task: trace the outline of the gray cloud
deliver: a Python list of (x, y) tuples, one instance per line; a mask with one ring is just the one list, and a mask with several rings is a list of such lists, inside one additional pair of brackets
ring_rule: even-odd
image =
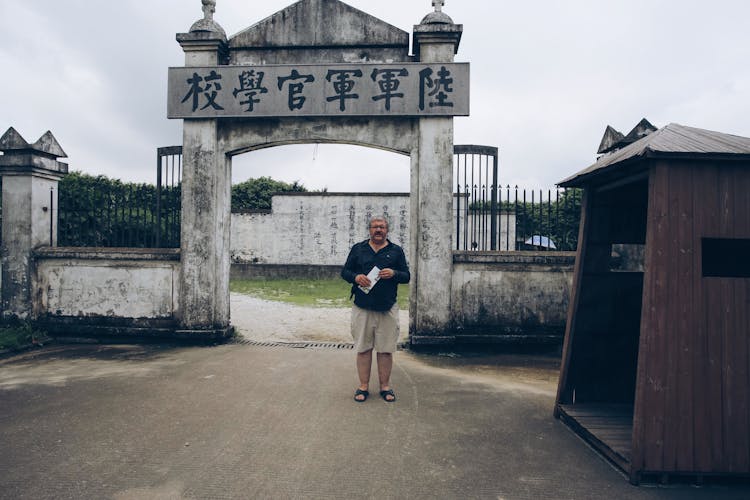
[[(472, 63), (472, 116), (455, 120), (456, 143), (498, 145), (503, 183), (545, 188), (593, 162), (595, 150), (607, 123), (626, 133), (644, 116), (659, 127), (674, 122), (750, 137), (750, 31), (746, 27), (750, 6), (746, 1), (645, 0), (512, 2), (477, 0), (448, 0), (444, 10), (465, 29), (457, 60)], [(31, 142), (50, 129), (68, 153), (70, 168), (132, 181), (154, 182), (155, 147), (181, 143), (181, 121), (166, 120), (166, 68), (183, 65), (183, 55), (174, 34), (185, 31), (202, 15), (199, 0), (174, 0), (98, 2), (79, 0), (27, 0), (0, 4), (0, 65), (3, 75), (0, 91), (0, 128), (14, 127)], [(298, 180), (311, 189), (408, 191), (408, 158), (375, 150), (348, 146), (300, 145), (248, 153), (234, 159), (234, 180), (266, 174), (288, 181)], [(288, 0), (247, 1), (219, 0), (215, 18), (231, 36), (292, 3)], [(430, 0), (382, 0), (375, 2), (348, 0), (350, 4), (409, 32), (431, 8)], [(375, 187), (357, 171), (374, 164), (388, 173)]]

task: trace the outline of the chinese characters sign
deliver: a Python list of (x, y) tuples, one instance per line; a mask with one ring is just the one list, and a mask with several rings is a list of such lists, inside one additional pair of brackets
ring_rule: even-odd
[(268, 117), (291, 116), (452, 116), (469, 114), (469, 63), (428, 64), (408, 63), (370, 64), (223, 66), (169, 68), (168, 118)]

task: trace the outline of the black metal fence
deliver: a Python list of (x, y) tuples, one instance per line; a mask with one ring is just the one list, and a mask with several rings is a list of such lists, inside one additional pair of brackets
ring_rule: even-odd
[(157, 185), (124, 183), (101, 176), (96, 177), (75, 173), (69, 174), (60, 181), (58, 207), (58, 246), (106, 247), (171, 248), (180, 247), (181, 177), (181, 146), (157, 149)]
[(456, 195), (455, 214), (456, 225), (455, 250), (466, 250), (485, 251), (489, 250), (510, 251), (536, 250), (549, 251), (576, 251), (580, 216), (581, 191), (576, 189), (525, 189), (508, 185), (499, 188), (483, 185), (471, 185), (464, 188)]
[[(577, 247), (582, 191), (578, 189), (569, 189), (529, 190), (506, 186), (499, 195), (504, 212), (508, 218), (512, 212), (515, 216), (515, 250), (542, 250), (575, 251)], [(507, 247), (502, 250), (514, 250)]]
[[(159, 218), (156, 211), (157, 194), (155, 186), (144, 184), (125, 184), (102, 177), (83, 176), (75, 173), (66, 177), (60, 182), (58, 196), (58, 246), (111, 247), (135, 247), (148, 248), (173, 246), (176, 238), (157, 240), (157, 229), (161, 228), (162, 233), (171, 234), (172, 221), (163, 217)], [(162, 192), (162, 205), (167, 199), (172, 209), (179, 214), (179, 189), (175, 189), (166, 196)], [(179, 228), (176, 241), (179, 246)]]
[[(480, 251), (547, 250), (574, 251), (577, 246), (581, 193), (578, 189), (526, 189), (499, 184), (497, 147), (456, 145), (454, 149), (454, 181), (455, 249)], [(58, 245), (65, 246), (139, 247), (180, 247), (182, 146), (172, 146), (157, 149), (157, 185), (125, 184), (101, 176), (95, 177), (74, 173), (64, 177), (59, 186), (59, 218)]]
[(580, 190), (548, 189), (525, 189), (510, 185), (502, 186), (498, 162), (498, 148), (489, 146), (465, 145), (454, 145), (454, 212), (455, 228), (454, 235), (455, 249), (481, 251), (546, 250), (575, 251), (577, 243), (581, 195)]
[(182, 158), (182, 145), (157, 148), (157, 173), (156, 196), (156, 215), (163, 223), (156, 226), (155, 245), (159, 247), (180, 247), (181, 186)]
[(457, 250), (497, 250), (502, 241), (498, 241), (501, 234), (497, 225), (499, 212), (497, 190), (492, 188), (498, 184), (498, 148), (489, 146), (467, 145), (454, 145), (453, 175), (455, 186), (454, 200), (455, 218), (455, 244)]

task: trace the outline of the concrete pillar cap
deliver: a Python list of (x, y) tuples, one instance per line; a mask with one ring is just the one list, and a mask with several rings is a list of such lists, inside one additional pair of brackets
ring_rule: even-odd
[(11, 154), (34, 152), (41, 153), (48, 157), (55, 158), (67, 158), (66, 154), (50, 131), (45, 132), (35, 143), (30, 144), (11, 126), (0, 139), (0, 151), (7, 155)]
[(454, 24), (452, 19), (446, 14), (442, 12), (442, 8), (445, 4), (445, 0), (432, 0), (432, 4), (435, 10), (427, 15), (423, 18), (420, 24)]
[(202, 9), (204, 13), (204, 18), (197, 21), (192, 25), (189, 31), (190, 33), (199, 32), (207, 32), (218, 33), (226, 40), (226, 35), (225, 31), (218, 23), (214, 21), (213, 17), (214, 11), (215, 13), (216, 0), (202, 0)]

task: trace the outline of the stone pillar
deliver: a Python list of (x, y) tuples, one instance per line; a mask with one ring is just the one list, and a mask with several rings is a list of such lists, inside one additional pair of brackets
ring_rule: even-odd
[[(414, 344), (436, 343), (448, 340), (451, 327), (452, 235), (454, 226), (452, 210), (453, 192), (452, 172), (453, 168), (453, 117), (426, 117), (419, 119), (419, 139), (412, 157), (411, 180), (411, 204), (412, 222), (411, 227), (412, 267), (415, 271), (415, 279), (411, 286), (410, 307), (410, 333)], [(443, 2), (433, 2), (437, 10), (429, 14), (415, 27), (413, 44), (415, 56), (422, 63), (453, 63), (462, 33), (462, 26), (454, 24), (450, 17), (439, 10)]]
[(2, 178), (2, 274), (0, 304), (3, 318), (28, 319), (32, 312), (32, 276), (31, 255), (33, 250), (42, 246), (55, 246), (57, 241), (57, 183), (68, 170), (67, 165), (56, 160), (67, 156), (49, 130), (35, 144), (29, 144), (11, 127), (0, 139), (0, 150), (4, 153), (0, 158), (0, 174)]
[[(185, 119), (183, 126), (183, 168), (181, 190), (181, 261), (179, 314), (182, 331), (177, 333), (222, 337), (230, 333), (229, 278), (230, 266), (231, 162), (220, 150), (218, 135), (218, 119)], [(177, 34), (177, 40), (185, 51), (185, 66), (215, 66), (223, 63), (227, 40), (223, 29), (212, 20), (213, 3), (204, 1), (205, 18), (195, 23), (189, 33)]]

